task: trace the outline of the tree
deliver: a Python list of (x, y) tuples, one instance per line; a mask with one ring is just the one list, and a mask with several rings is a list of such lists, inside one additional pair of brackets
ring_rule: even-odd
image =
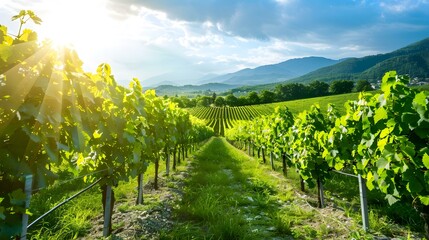
[(220, 96), (218, 96), (215, 101), (215, 103), (214, 101), (215, 106), (221, 107), (225, 105), (225, 103), (226, 103), (224, 98)]
[(354, 88), (354, 92), (370, 91), (374, 89), (373, 88), (370, 82), (366, 80), (359, 80), (356, 84), (356, 86)]
[(276, 86), (276, 93), (280, 101), (284, 101), (304, 98), (309, 97), (309, 92), (308, 87), (300, 83), (292, 83), (290, 84), (281, 84)]
[(260, 102), (260, 100), (258, 94), (254, 91), (250, 92), (247, 96), (248, 102), (250, 105), (255, 104), (259, 104)]
[[(183, 108), (185, 107), (185, 105), (181, 98), (175, 97), (171, 97), (170, 100), (175, 103), (177, 103), (178, 107)], [(165, 96), (164, 99), (166, 99)]]
[(329, 84), (319, 81), (313, 81), (308, 85), (309, 91), (309, 95), (312, 97), (325, 96), (329, 94)]
[[(194, 107), (191, 105), (193, 104), (191, 100), (187, 97), (186, 96), (182, 96), (178, 99), (180, 99), (182, 103), (184, 108)], [(179, 107), (181, 107), (180, 104)]]
[(266, 90), (263, 90), (260, 94), (260, 102), (263, 103), (269, 103), (274, 102), (276, 98), (276, 94), (274, 92)]
[(354, 82), (349, 80), (337, 80), (332, 82), (329, 88), (329, 92), (333, 94), (339, 94), (348, 93), (352, 92), (354, 86)]
[(202, 107), (206, 107), (210, 106), (212, 98), (208, 96), (204, 96), (200, 97), (197, 101), (197, 106)]
[(228, 94), (225, 98), (225, 101), (227, 105), (232, 106), (238, 106), (238, 98), (234, 95), (231, 93), (232, 94)]
[(214, 103), (217, 97), (216, 93), (214, 92), (213, 91), (211, 102), (211, 104)]
[(245, 96), (240, 96), (239, 98), (238, 96), (237, 102), (237, 106), (242, 106), (250, 104), (248, 101), (248, 98)]

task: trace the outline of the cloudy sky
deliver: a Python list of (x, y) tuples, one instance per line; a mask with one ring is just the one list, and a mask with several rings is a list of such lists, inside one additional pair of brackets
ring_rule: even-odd
[(44, 22), (39, 26), (28, 23), (28, 27), (35, 29), (42, 38), (51, 38), (58, 43), (71, 44), (76, 48), (88, 71), (94, 71), (98, 63), (109, 62), (116, 78), (121, 84), (126, 84), (134, 77), (138, 77), (144, 84), (146, 79), (161, 75), (168, 76), (185, 84), (183, 75), (189, 80), (209, 74), (218, 74), (232, 72), (244, 68), (276, 63), (290, 59), (308, 56), (321, 56), (334, 59), (349, 57), (357, 57), (388, 52), (429, 37), (429, 0), (230, 0), (25, 0), (0, 0), (0, 24), (8, 26), (11, 35), (17, 32), (18, 22), (13, 22), (9, 19), (21, 9), (32, 9)]

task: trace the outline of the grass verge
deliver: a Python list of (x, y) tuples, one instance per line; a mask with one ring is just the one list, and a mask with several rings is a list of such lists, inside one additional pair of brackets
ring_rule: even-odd
[(196, 158), (193, 164), (193, 170), (186, 183), (183, 201), (174, 211), (177, 224), (172, 231), (163, 233), (160, 239), (348, 239), (352, 230), (361, 234), (360, 226), (353, 219), (345, 217), (338, 211), (333, 214), (329, 211), (316, 209), (309, 204), (310, 199), (305, 194), (297, 192), (298, 185), (296, 180), (285, 179), (281, 174), (272, 171), (266, 166), (235, 148), (222, 138), (213, 138), (196, 154)]

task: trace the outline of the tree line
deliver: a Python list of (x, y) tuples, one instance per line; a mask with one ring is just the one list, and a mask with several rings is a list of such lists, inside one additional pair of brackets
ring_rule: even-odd
[(262, 90), (261, 92), (251, 91), (245, 95), (237, 96), (232, 93), (228, 93), (223, 96), (220, 96), (214, 93), (210, 96), (198, 96), (195, 98), (189, 98), (185, 96), (180, 96), (170, 97), (171, 101), (176, 102), (179, 107), (187, 108), (196, 107), (202, 107), (215, 106), (219, 107), (226, 106), (242, 106), (268, 103), (285, 101), (323, 96), (341, 94), (354, 92), (371, 91), (373, 88), (370, 82), (366, 80), (360, 80), (356, 82), (349, 80), (336, 80), (329, 84), (325, 82), (317, 81), (312, 82), (308, 85), (300, 83), (296, 83), (278, 84), (274, 90)]

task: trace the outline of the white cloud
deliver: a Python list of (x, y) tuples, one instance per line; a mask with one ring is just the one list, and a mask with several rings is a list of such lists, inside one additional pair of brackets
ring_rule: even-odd
[[(380, 7), (394, 13), (400, 13), (414, 10), (417, 8), (421, 7), (422, 4), (428, 4), (429, 2), (429, 1), (425, 0), (395, 0), (391, 1), (384, 1), (380, 2)], [(427, 7), (429, 6), (424, 6)]]
[[(427, 6), (428, 1), (394, 0), (384, 0), (380, 2), (361, 0), (346, 1), (340, 0), (334, 1), (328, 6), (324, 1), (264, 0), (230, 0), (208, 1), (192, 0), (178, 3), (172, 0), (91, 0), (94, 12), (105, 11), (102, 16), (97, 14), (101, 20), (85, 24), (93, 30), (81, 39), (86, 44), (97, 38), (102, 39), (78, 53), (90, 71), (100, 62), (110, 62), (119, 79), (130, 80), (132, 76), (143, 79), (173, 71), (186, 69), (206, 73), (222, 73), (235, 71), (245, 67), (253, 68), (261, 65), (278, 63), (293, 58), (311, 56), (321, 56), (335, 59), (347, 57), (359, 57), (393, 50), (425, 37), (429, 31)], [(45, 20), (40, 29), (56, 20), (46, 18), (46, 14), (61, 0), (40, 0), (36, 1), (18, 0), (0, 0), (0, 23), (12, 26), (9, 30), (13, 32), (17, 31), (18, 22), (10, 24), (10, 17), (22, 9), (32, 9)], [(82, 0), (77, 0), (67, 3), (71, 4)]]

